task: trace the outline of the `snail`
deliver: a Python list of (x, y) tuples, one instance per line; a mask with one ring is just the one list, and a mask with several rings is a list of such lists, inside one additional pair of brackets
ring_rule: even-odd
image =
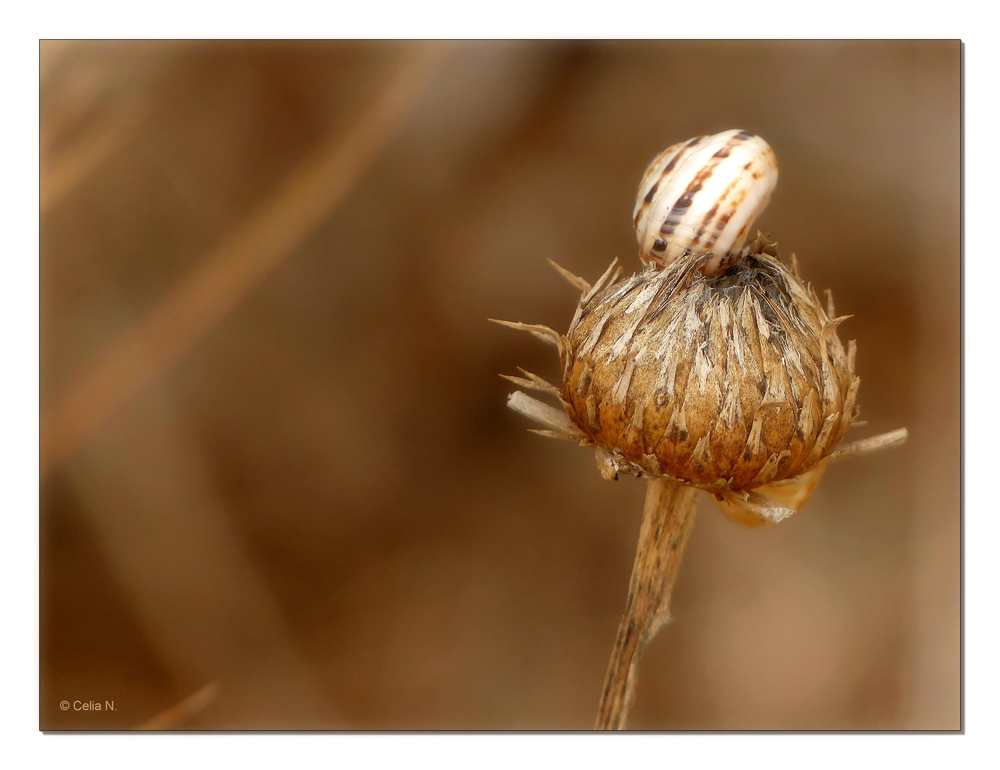
[(722, 272), (737, 261), (752, 224), (768, 204), (778, 178), (777, 160), (770, 146), (760, 137), (738, 128), (709, 136), (700, 136), (671, 146), (655, 157), (647, 166), (638, 190), (633, 216), (642, 262), (666, 266), (685, 255), (713, 255), (703, 265), (702, 272), (707, 275)]

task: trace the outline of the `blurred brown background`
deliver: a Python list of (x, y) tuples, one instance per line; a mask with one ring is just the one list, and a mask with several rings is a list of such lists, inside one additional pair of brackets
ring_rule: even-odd
[[(863, 419), (853, 439), (906, 425), (912, 438), (902, 449), (832, 466), (804, 512), (771, 530), (741, 529), (704, 499), (674, 597), (674, 619), (643, 657), (630, 727), (652, 729), (955, 729), (960, 717), (959, 406), (959, 146), (960, 46), (958, 42), (407, 43), (51, 42), (41, 43), (41, 283), (42, 291), (41, 728), (163, 728), (589, 729), (627, 590), (644, 493), (638, 480), (602, 483), (590, 452), (531, 434), (504, 402), (516, 365), (557, 378), (552, 348), (485, 320), (495, 317), (567, 328), (577, 298), (546, 258), (593, 281), (615, 255), (639, 269), (629, 215), (644, 163), (670, 143), (738, 126), (765, 136), (782, 165), (778, 189), (759, 224), (817, 287), (834, 291), (843, 339), (857, 339)], [(60, 711), (62, 699), (115, 703), (115, 711)]]

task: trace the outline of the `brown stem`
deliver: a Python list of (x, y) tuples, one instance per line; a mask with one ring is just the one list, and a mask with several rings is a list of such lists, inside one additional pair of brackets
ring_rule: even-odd
[(606, 676), (595, 729), (624, 729), (629, 707), (634, 693), (638, 660), (642, 649), (668, 619), (671, 593), (681, 559), (694, 522), (698, 490), (661, 479), (649, 480), (638, 545), (632, 572), (625, 612), (619, 626), (617, 638)]

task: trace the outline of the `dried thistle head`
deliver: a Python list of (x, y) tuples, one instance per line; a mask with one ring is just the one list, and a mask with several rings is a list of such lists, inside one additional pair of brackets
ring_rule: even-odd
[(747, 257), (720, 276), (704, 277), (698, 260), (675, 262), (663, 270), (649, 269), (622, 281), (612, 281), (593, 296), (582, 298), (563, 352), (563, 395), (569, 416), (594, 444), (609, 452), (611, 464), (706, 487), (744, 490), (797, 476), (809, 469), (839, 443), (853, 415), (859, 380), (854, 373), (854, 344), (846, 352), (835, 331), (842, 318), (832, 319), (811, 289), (764, 249), (767, 241), (758, 238)]
[[(561, 411), (519, 392), (512, 395), (508, 405), (546, 425), (543, 435), (575, 440), (596, 450), (598, 465), (605, 480), (623, 474), (667, 479), (708, 490), (728, 515), (746, 525), (778, 521), (799, 510), (816, 486), (827, 460), (902, 442), (906, 429), (838, 449), (858, 407), (854, 341), (844, 350), (836, 329), (846, 317), (835, 317), (831, 294), (823, 304), (810, 286), (802, 282), (793, 255), (791, 268), (780, 262), (773, 244), (760, 234), (745, 247), (740, 236), (731, 251), (698, 249), (695, 240), (714, 240), (713, 228), (722, 232), (741, 204), (716, 224), (721, 206), (696, 198), (701, 189), (726, 199), (739, 192), (757, 214), (769, 195), (777, 172), (746, 178), (742, 175), (755, 167), (740, 155), (741, 149), (758, 138), (738, 130), (674, 146), (672, 157), (684, 158), (684, 148), (689, 148), (688, 166), (655, 157), (640, 186), (640, 199), (664, 216), (660, 234), (683, 232), (684, 249), (660, 248), (671, 259), (644, 256), (645, 270), (623, 280), (616, 260), (594, 286), (558, 268), (582, 293), (566, 336), (545, 327), (510, 323), (558, 346), (563, 383), (558, 388), (533, 375), (509, 380), (558, 397)], [(649, 216), (636, 219), (641, 245), (651, 240)], [(657, 189), (670, 198), (665, 205), (654, 200)], [(683, 173), (687, 188), (674, 184), (677, 173)], [(687, 215), (698, 218), (699, 228), (684, 222)], [(755, 187), (766, 187), (766, 196), (755, 194)], [(725, 172), (732, 180), (718, 179)]]

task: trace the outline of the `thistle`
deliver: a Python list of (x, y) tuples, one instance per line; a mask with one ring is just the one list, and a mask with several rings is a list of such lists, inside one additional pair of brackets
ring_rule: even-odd
[(847, 316), (836, 317), (830, 292), (824, 304), (801, 276), (794, 255), (789, 267), (780, 261), (774, 244), (761, 234), (744, 246), (748, 228), (766, 205), (778, 177), (773, 153), (761, 138), (735, 130), (674, 145), (652, 160), (640, 186), (634, 216), (644, 270), (625, 279), (616, 259), (594, 285), (555, 266), (582, 293), (567, 335), (540, 325), (498, 322), (533, 334), (558, 348), (562, 381), (558, 387), (531, 373), (507, 378), (522, 387), (554, 396), (559, 408), (517, 391), (507, 405), (544, 426), (536, 432), (593, 448), (602, 478), (614, 481), (622, 472), (650, 480), (627, 604), (601, 698), (597, 728), (623, 728), (634, 689), (638, 652), (669, 617), (670, 592), (694, 518), (698, 490), (707, 491), (730, 518), (753, 527), (780, 522), (802, 508), (831, 460), (903, 443), (906, 429), (846, 445), (840, 443), (858, 413), (854, 341), (845, 348), (836, 331)]

